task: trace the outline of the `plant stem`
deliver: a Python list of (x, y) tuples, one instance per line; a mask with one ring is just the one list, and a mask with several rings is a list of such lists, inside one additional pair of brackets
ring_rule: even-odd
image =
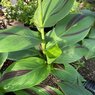
[(44, 29), (42, 28), (40, 29), (42, 40), (41, 46), (43, 54), (45, 54), (45, 38)]
[(42, 13), (43, 15), (42, 10), (42, 1), (40, 0), (38, 0), (39, 11), (41, 12), (39, 16), (40, 18), (40, 25), (39, 30), (41, 34), (42, 41), (41, 46), (43, 54), (45, 54), (45, 35), (43, 26), (43, 22)]

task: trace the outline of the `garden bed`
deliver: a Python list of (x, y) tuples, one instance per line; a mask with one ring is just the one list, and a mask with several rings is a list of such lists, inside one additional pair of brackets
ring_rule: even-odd
[(84, 67), (82, 67), (79, 69), (79, 73), (80, 72), (82, 76), (84, 76), (85, 79), (95, 81), (95, 60), (94, 59), (90, 59), (89, 61), (88, 59), (84, 65)]
[[(95, 18), (91, 15), (93, 13), (85, 12), (80, 13), (82, 9), (86, 6), (83, 6), (81, 10), (81, 8), (77, 9), (80, 5), (79, 3), (74, 0), (51, 0), (39, 0), (37, 1), (33, 0), (34, 2), (26, 2), (21, 0), (19, 0), (15, 6), (11, 6), (6, 9), (6, 14), (7, 24), (8, 24), (5, 30), (1, 27), (2, 28), (0, 32), (0, 55), (1, 59), (0, 70), (0, 94), (5, 95), (14, 95), (14, 93), (17, 95), (28, 95), (26, 94), (33, 95), (87, 95), (92, 95), (91, 90), (89, 90), (86, 86), (86, 85), (89, 79), (90, 80), (95, 81), (94, 78), (95, 70), (94, 72), (94, 67), (95, 61), (91, 59), (92, 60), (83, 60), (89, 58), (89, 57), (91, 53), (94, 57), (95, 45), (95, 32), (94, 34), (95, 29), (94, 25), (95, 21), (94, 22)], [(85, 0), (84, 2), (79, 2), (85, 4)], [(84, 79), (84, 77), (87, 81), (86, 83)], [(84, 61), (85, 63), (83, 67), (83, 65)], [(33, 4), (33, 8), (32, 10), (32, 6)], [(12, 22), (9, 21), (14, 21)]]

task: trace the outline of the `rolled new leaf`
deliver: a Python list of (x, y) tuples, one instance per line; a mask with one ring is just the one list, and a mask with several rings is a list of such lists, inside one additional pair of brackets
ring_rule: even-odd
[(47, 63), (50, 64), (61, 55), (62, 52), (58, 45), (54, 45), (53, 47), (47, 48), (46, 49), (46, 50), (45, 53), (46, 51)]

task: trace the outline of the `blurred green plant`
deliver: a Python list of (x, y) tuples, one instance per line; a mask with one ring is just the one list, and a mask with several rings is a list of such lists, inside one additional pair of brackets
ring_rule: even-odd
[(11, 4), (10, 0), (1, 0), (0, 4), (4, 7), (10, 8), (9, 7), (11, 6)]
[(32, 19), (35, 11), (37, 7), (37, 0), (32, 0), (29, 2), (27, 3), (23, 1), (25, 0), (18, 0), (16, 5), (8, 7), (6, 10), (6, 15), (8, 19), (11, 19), (19, 21), (30, 25), (32, 22), (33, 24), (33, 19)]

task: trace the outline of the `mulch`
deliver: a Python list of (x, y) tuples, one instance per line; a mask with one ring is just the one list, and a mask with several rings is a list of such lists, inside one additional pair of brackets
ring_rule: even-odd
[(84, 65), (84, 67), (81, 67), (79, 70), (80, 74), (87, 80), (90, 80), (95, 81), (95, 60), (93, 59), (89, 59), (91, 60), (87, 60)]

